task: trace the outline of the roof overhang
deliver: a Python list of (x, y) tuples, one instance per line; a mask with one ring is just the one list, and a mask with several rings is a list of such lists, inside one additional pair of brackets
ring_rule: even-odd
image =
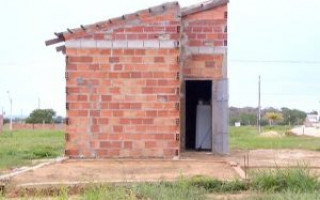
[[(45, 41), (46, 46), (48, 46), (63, 42), (67, 39), (70, 34), (79, 33), (84, 32), (90, 29), (99, 29), (104, 25), (102, 24), (108, 23), (112, 24), (114, 22), (112, 21), (131, 20), (132, 16), (137, 17), (139, 17), (140, 12), (142, 12), (146, 10), (142, 10), (128, 15), (124, 15), (120, 17), (101, 22), (96, 23), (84, 26), (80, 24), (80, 28), (71, 29), (67, 29), (67, 31), (58, 33), (54, 33), (56, 37), (52, 39)], [(181, 17), (208, 10), (227, 4), (230, 1), (228, 0), (212, 0), (199, 4), (194, 5), (187, 7), (181, 8)], [(161, 11), (165, 10), (166, 7), (179, 6), (179, 2), (168, 2), (170, 3), (165, 3), (158, 6), (152, 7), (148, 9), (146, 9), (150, 12), (152, 12), (159, 13), (159, 9)], [(57, 51), (62, 51), (64, 50), (64, 46), (56, 47)]]

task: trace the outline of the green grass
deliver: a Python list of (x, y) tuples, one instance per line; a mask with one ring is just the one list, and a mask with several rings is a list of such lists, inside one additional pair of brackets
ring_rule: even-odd
[(179, 181), (170, 183), (166, 182), (150, 183), (140, 183), (132, 184), (121, 186), (102, 184), (101, 185), (93, 184), (81, 189), (79, 187), (77, 192), (70, 188), (56, 188), (56, 190), (46, 190), (34, 191), (31, 193), (21, 192), (18, 197), (28, 199), (56, 199), (65, 200), (69, 199), (92, 200), (204, 200), (206, 191), (202, 188), (195, 187), (185, 180), (179, 180)]
[(248, 182), (244, 181), (236, 180), (238, 179), (231, 181), (223, 181), (202, 176), (197, 176), (193, 177), (189, 180), (187, 180), (188, 184), (195, 186), (198, 188), (202, 188), (208, 192), (228, 193), (232, 193), (242, 191), (248, 190), (249, 189), (249, 185)]
[(0, 134), (0, 170), (7, 169), (13, 167), (17, 167), (25, 165), (31, 165), (32, 160), (36, 159), (53, 158), (62, 155), (64, 150), (64, 133), (61, 131), (51, 131), (47, 130), (43, 131), (34, 131), (30, 130), (16, 131), (11, 131), (6, 130)]
[(165, 182), (154, 184), (139, 184), (132, 187), (132, 192), (136, 194), (136, 198), (137, 197), (141, 199), (164, 200), (168, 200), (172, 199), (181, 200), (190, 199), (199, 200), (204, 199), (205, 190), (201, 188), (196, 187), (184, 180), (182, 180), (172, 183), (165, 183)]
[(320, 189), (320, 184), (318, 180), (318, 177), (313, 174), (311, 174), (309, 170), (304, 168), (300, 168), (292, 169), (288, 168), (288, 169), (263, 170), (259, 170), (254, 172), (250, 175), (251, 179), (251, 187), (253, 190), (273, 193), (276, 192), (280, 192), (289, 191), (293, 192), (300, 193), (312, 192)]
[[(62, 155), (64, 150), (64, 133), (61, 131), (12, 131), (14, 132), (4, 131), (0, 136), (0, 171), (6, 169), (13, 167), (17, 167), (25, 165), (30, 165), (33, 159), (51, 158)], [(241, 127), (230, 127), (230, 136), (229, 140), (231, 150), (240, 150), (263, 149), (297, 149), (320, 150), (320, 138), (306, 137), (286, 136), (279, 138), (268, 138), (260, 137), (257, 133), (256, 127), (248, 126)], [(289, 128), (285, 126), (276, 126), (271, 129), (268, 127), (263, 127), (262, 131), (273, 130), (277, 131), (284, 135), (284, 134)]]
[(320, 200), (320, 193), (319, 191), (320, 187), (320, 183), (318, 177), (313, 174), (311, 174), (309, 170), (305, 168), (299, 168), (295, 169), (284, 169), (266, 170), (264, 171), (260, 170), (255, 172), (251, 174), (250, 189), (256, 193), (247, 199), (252, 200), (310, 200)]
[[(256, 127), (250, 126), (244, 126), (242, 127), (230, 127), (230, 133), (229, 142), (231, 150), (241, 150), (264, 149), (297, 149), (316, 150), (320, 150), (320, 138), (295, 136), (288, 136), (273, 138), (269, 138), (261, 137), (258, 135)], [(284, 135), (286, 131), (290, 130), (289, 127), (283, 126), (277, 126), (272, 128), (268, 127), (263, 127), (261, 131), (266, 131), (271, 130), (276, 131)]]
[[(21, 197), (28, 199), (40, 199), (44, 198), (57, 199), (104, 200), (111, 200), (115, 199), (120, 200), (187, 200), (220, 199), (222, 195), (230, 195), (231, 193), (237, 195), (235, 199), (264, 200), (264, 199), (271, 200), (286, 199), (290, 200), (307, 199), (320, 199), (320, 183), (317, 177), (311, 175), (307, 169), (302, 168), (296, 169), (278, 169), (271, 171), (260, 171), (252, 175), (250, 180), (221, 181), (207, 177), (197, 176), (190, 179), (186, 179), (182, 178), (175, 182), (141, 183), (131, 184), (120, 186), (102, 184), (100, 185), (90, 185), (77, 191), (76, 195), (70, 188), (57, 188), (57, 191), (34, 192), (31, 196), (26, 193), (22, 193)], [(242, 198), (241, 191), (246, 194)], [(210, 193), (214, 195), (209, 196)]]
[(269, 193), (259, 193), (255, 194), (248, 198), (244, 198), (243, 200), (320, 200), (320, 192), (315, 191), (306, 193), (298, 193), (290, 191), (283, 191), (285, 192)]
[[(104, 184), (99, 185), (94, 184), (81, 188), (74, 189), (68, 188), (60, 188), (45, 190), (34, 191), (31, 193), (21, 191), (20, 197), (23, 199), (54, 199), (65, 200), (69, 199), (92, 200), (112, 200), (114, 199), (121, 200), (186, 200), (223, 199), (276, 200), (293, 200), (320, 199), (320, 183), (318, 178), (309, 173), (308, 169), (302, 168), (296, 169), (281, 169), (262, 171), (258, 171), (250, 176), (250, 180), (221, 181), (207, 177), (197, 176), (190, 179), (181, 178), (175, 182), (141, 183), (122, 185), (117, 186)], [(234, 198), (230, 197), (224, 199), (223, 195), (230, 195), (231, 193), (235, 195)]]

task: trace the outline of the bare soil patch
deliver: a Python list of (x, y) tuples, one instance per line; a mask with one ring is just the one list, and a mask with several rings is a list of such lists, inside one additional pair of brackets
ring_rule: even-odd
[(267, 132), (263, 132), (258, 136), (262, 137), (269, 138), (276, 138), (284, 136), (282, 135), (276, 131), (265, 131)]
[(307, 136), (316, 137), (320, 137), (320, 127), (312, 127), (298, 126), (300, 127), (296, 127), (291, 130), (291, 134), (292, 133), (298, 136)]
[(249, 165), (246, 167), (287, 167), (291, 166), (320, 167), (320, 152), (316, 151), (303, 150), (295, 149), (280, 149), (276, 150), (272, 149), (259, 149), (255, 150), (243, 151), (239, 151), (233, 152), (226, 160), (238, 162), (242, 166), (244, 166), (244, 158), (246, 155), (249, 160)]

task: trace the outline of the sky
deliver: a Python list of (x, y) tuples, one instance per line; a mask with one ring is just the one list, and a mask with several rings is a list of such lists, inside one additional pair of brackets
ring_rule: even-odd
[[(299, 109), (307, 112), (320, 109), (320, 11), (320, 0), (230, 0), (228, 7), (228, 62), (230, 106), (243, 107), (247, 106), (256, 107), (258, 103), (258, 76), (261, 75), (261, 101), (262, 107), (273, 107), (277, 108), (286, 107)], [(97, 0), (27, 0), (1, 0), (0, 15), (1, 33), (0, 42), (0, 107), (9, 115), (10, 107), (8, 90), (13, 102), (13, 116), (27, 115), (38, 106), (38, 102), (40, 98), (40, 108), (53, 108), (60, 115), (65, 116), (65, 83), (64, 74), (65, 66), (63, 54), (56, 52), (53, 46), (46, 47), (44, 41), (55, 37), (52, 33), (64, 31), (68, 28), (78, 27), (82, 24), (89, 24), (130, 13), (166, 2), (168, 0), (119, 0), (115, 1)], [(201, 0), (179, 0), (181, 7), (203, 2)]]

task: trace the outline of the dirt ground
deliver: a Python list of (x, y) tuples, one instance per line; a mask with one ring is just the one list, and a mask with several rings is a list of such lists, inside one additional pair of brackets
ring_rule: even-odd
[(155, 181), (168, 181), (175, 180), (180, 177), (191, 177), (197, 175), (202, 175), (224, 180), (239, 178), (239, 175), (230, 164), (238, 163), (244, 168), (244, 158), (245, 154), (249, 158), (246, 167), (253, 168), (276, 167), (303, 166), (320, 167), (320, 152), (301, 150), (285, 150), (257, 150), (233, 152), (228, 156), (223, 157), (204, 152), (190, 152), (184, 153), (179, 160), (145, 159), (112, 159), (90, 160), (67, 160), (61, 163), (57, 163), (18, 175), (12, 178), (9, 183), (18, 186), (27, 187), (31, 185), (45, 186), (47, 185), (74, 184), (78, 183), (109, 182), (115, 183)]
[[(280, 167), (297, 166), (320, 167), (320, 152), (316, 151), (301, 150), (289, 149), (271, 150), (273, 149), (257, 149), (259, 150), (242, 151), (232, 152), (230, 156), (226, 157), (226, 160), (239, 163), (242, 167), (246, 165), (246, 167), (252, 168), (267, 167)], [(247, 164), (244, 164), (245, 156), (247, 157)]]

